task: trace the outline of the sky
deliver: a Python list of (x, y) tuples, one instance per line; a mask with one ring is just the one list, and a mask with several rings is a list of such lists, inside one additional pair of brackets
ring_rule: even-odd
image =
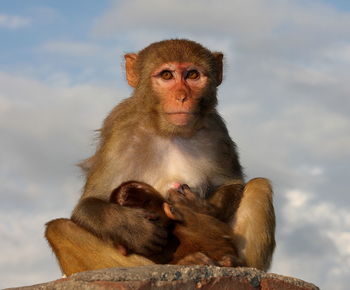
[(223, 52), (225, 56), (224, 81), (219, 90), (219, 111), (225, 119), (231, 136), (238, 145), (242, 164), (248, 179), (259, 176), (267, 177), (272, 181), (275, 193), (274, 201), (277, 218), (277, 244), (271, 272), (299, 278), (316, 284), (323, 289), (347, 289), (350, 281), (350, 197), (348, 184), (350, 168), (350, 3), (346, 0), (219, 0), (152, 0), (108, 1), (77, 0), (71, 1), (38, 0), (32, 1), (0, 0), (0, 229), (0, 288), (27, 285), (58, 279), (61, 274), (54, 257), (43, 237), (45, 223), (53, 218), (68, 217), (80, 196), (84, 180), (76, 164), (93, 153), (96, 143), (96, 131), (109, 111), (132, 91), (124, 80), (123, 55), (129, 52), (137, 52), (152, 42), (172, 38), (187, 38), (201, 43), (209, 49)]

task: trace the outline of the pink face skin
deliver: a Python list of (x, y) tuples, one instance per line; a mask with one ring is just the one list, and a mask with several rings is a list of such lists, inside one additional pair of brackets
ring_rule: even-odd
[(197, 111), (197, 105), (201, 98), (202, 92), (206, 86), (209, 78), (205, 75), (203, 68), (192, 63), (186, 63), (170, 62), (162, 65), (152, 73), (152, 84), (155, 91), (157, 92), (161, 99), (162, 111), (167, 121), (176, 126), (186, 126), (193, 120)]

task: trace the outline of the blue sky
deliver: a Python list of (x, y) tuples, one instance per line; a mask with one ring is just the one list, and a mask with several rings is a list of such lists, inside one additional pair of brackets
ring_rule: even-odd
[(98, 129), (107, 113), (122, 99), (131, 94), (123, 73), (123, 54), (141, 49), (153, 41), (176, 37), (190, 38), (202, 43), (210, 49), (223, 51), (225, 55), (225, 78), (219, 90), (219, 110), (225, 119), (231, 135), (239, 147), (241, 159), (248, 178), (263, 176), (270, 178), (274, 184), (277, 219), (277, 247), (271, 271), (284, 275), (290, 275), (312, 282), (325, 289), (347, 289), (350, 275), (350, 197), (348, 188), (350, 148), (350, 1), (328, 1), (232, 0), (212, 1), (208, 0), (58, 1), (31, 1), (1, 0), (0, 5), (0, 191), (2, 201), (0, 205), (0, 232), (2, 252), (0, 259), (0, 288), (32, 284), (58, 278), (61, 274), (43, 237), (44, 223), (56, 217), (68, 217), (79, 197), (84, 182), (79, 171), (74, 165), (94, 151), (94, 130)]

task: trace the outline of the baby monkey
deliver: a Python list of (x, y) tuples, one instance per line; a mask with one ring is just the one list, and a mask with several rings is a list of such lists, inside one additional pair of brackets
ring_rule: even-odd
[[(131, 181), (123, 183), (111, 193), (110, 201), (126, 207), (140, 208), (146, 210), (146, 218), (169, 230), (169, 240), (168, 244), (160, 254), (152, 255), (146, 257), (158, 264), (180, 264), (185, 265), (200, 264), (224, 266), (228, 267), (237, 266), (246, 266), (239, 261), (235, 245), (235, 239), (229, 226), (209, 214), (210, 212), (200, 211), (203, 207), (196, 204), (200, 201), (187, 185), (176, 184), (173, 188), (168, 191), (168, 199), (166, 200), (151, 186), (143, 182)], [(128, 255), (128, 245), (116, 245), (122, 254)]]

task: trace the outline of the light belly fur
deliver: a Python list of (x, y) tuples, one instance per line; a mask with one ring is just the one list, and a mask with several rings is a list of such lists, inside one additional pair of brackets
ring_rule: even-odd
[[(124, 157), (134, 161), (128, 165), (128, 169), (124, 168), (114, 182), (114, 186), (118, 186), (122, 182), (130, 180), (142, 181), (151, 185), (165, 197), (167, 192), (175, 183), (188, 184), (195, 193), (204, 199), (210, 190), (226, 182), (231, 179), (224, 171), (221, 167), (218, 161), (213, 158), (214, 154), (208, 151), (215, 149), (211, 146), (206, 146), (198, 148), (198, 143), (191, 140), (155, 138), (151, 141), (155, 149), (153, 156), (147, 156), (148, 162), (137, 162), (138, 158), (128, 158), (132, 151), (126, 152)], [(137, 167), (137, 171), (133, 170)]]

